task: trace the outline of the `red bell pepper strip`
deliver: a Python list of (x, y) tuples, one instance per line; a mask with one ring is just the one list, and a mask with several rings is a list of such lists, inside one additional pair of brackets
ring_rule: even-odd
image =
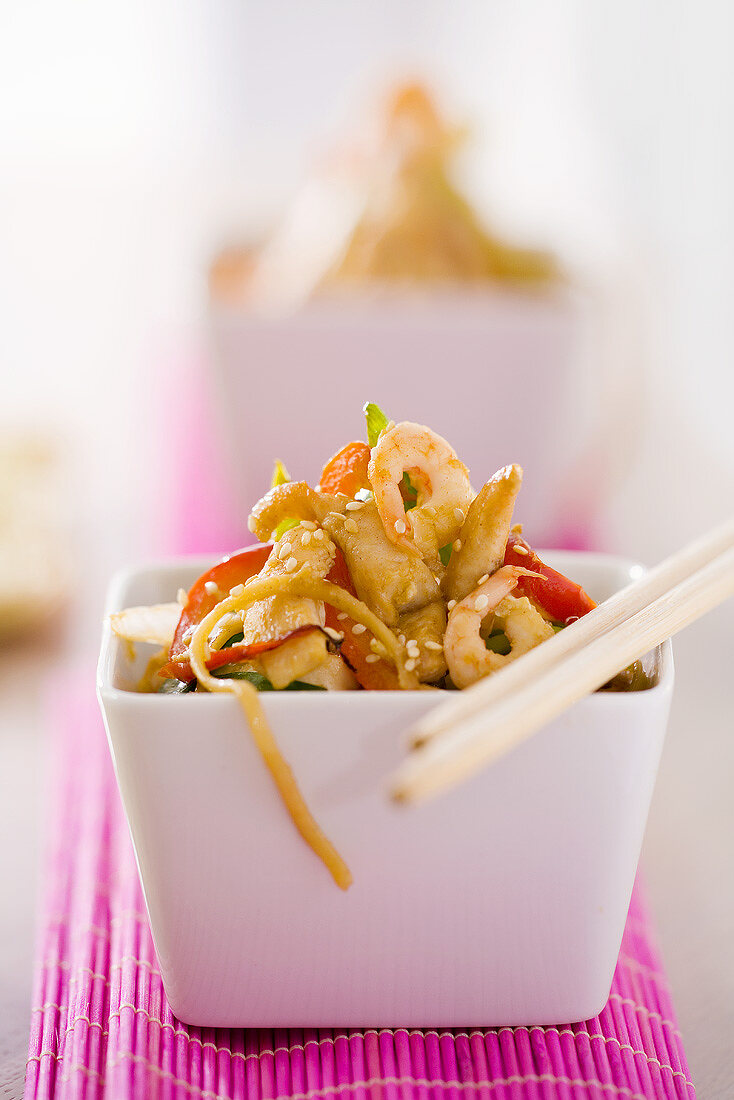
[[(167, 664), (161, 668), (159, 675), (164, 678), (176, 678), (188, 683), (195, 677), (186, 656), (188, 638), (183, 638), (191, 628), (195, 628), (217, 604), (237, 585), (245, 582), (260, 572), (272, 551), (272, 544), (252, 546), (223, 560), (198, 578), (190, 590), (176, 629)], [(235, 656), (236, 646), (224, 651), (228, 656), (226, 663), (247, 658)], [(270, 649), (280, 641), (265, 646)], [(212, 588), (211, 592), (207, 590), (207, 583)]]
[(583, 588), (545, 564), (519, 534), (510, 534), (506, 547), (504, 564), (522, 566), (542, 575), (541, 577), (521, 577), (517, 586), (518, 593), (535, 601), (556, 621), (565, 624), (572, 620), (583, 616), (597, 606)]
[(349, 443), (328, 460), (321, 473), (319, 488), (323, 492), (332, 494), (343, 493), (353, 498), (360, 489), (369, 488), (370, 483), (367, 474), (367, 470), (371, 455), (371, 451), (368, 445), (360, 441), (355, 441)]
[[(397, 672), (392, 662), (382, 659), (372, 662), (367, 662), (366, 658), (374, 653), (370, 646), (371, 636), (368, 630), (357, 634), (353, 632), (354, 623), (351, 618), (339, 619), (334, 608), (327, 604), (326, 609), (326, 625), (344, 636), (340, 651), (341, 655), (352, 669), (361, 687), (368, 690), (395, 690), (399, 688)], [(337, 547), (336, 558), (327, 579), (356, 597), (356, 594), (343, 556)]]

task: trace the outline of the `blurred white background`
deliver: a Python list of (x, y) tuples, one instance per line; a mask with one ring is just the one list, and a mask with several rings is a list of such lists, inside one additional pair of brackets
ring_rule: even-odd
[[(731, 367), (731, 297), (734, 269), (734, 71), (731, 66), (734, 8), (723, 2), (586, 3), (582, 0), (463, 0), (268, 1), (141, 0), (93, 4), (0, 0), (0, 358), (3, 374), (0, 426), (41, 423), (68, 440), (73, 474), (67, 502), (75, 533), (80, 585), (72, 634), (74, 648), (86, 658), (96, 642), (102, 587), (112, 567), (163, 546), (156, 477), (165, 458), (166, 387), (177, 367), (200, 355), (206, 344), (206, 264), (217, 248), (271, 223), (297, 184), (305, 163), (383, 83), (405, 73), (428, 75), (457, 116), (471, 118), (477, 140), (464, 161), (465, 179), (474, 201), (502, 228), (551, 245), (580, 269), (614, 287), (635, 340), (635, 365), (612, 423), (621, 482), (610, 482), (605, 534), (610, 547), (652, 561), (732, 509), (734, 498), (734, 372)], [(673, 879), (705, 864), (712, 880), (695, 882), (697, 892), (721, 890), (723, 847), (699, 856), (665, 844), (694, 832), (704, 850), (711, 843), (694, 820), (674, 828), (686, 808), (706, 807), (712, 829), (722, 828), (724, 790), (713, 776), (731, 774), (732, 759), (713, 737), (733, 732), (720, 687), (725, 667), (715, 650), (731, 639), (732, 617), (727, 609), (680, 641), (681, 691), (696, 684), (714, 700), (701, 709), (692, 694), (680, 705), (650, 831), (649, 871), (683, 1023), (694, 1032), (703, 1011), (728, 1012), (732, 963), (685, 956), (680, 940), (711, 936), (723, 951), (720, 913), (677, 894)], [(25, 1041), (36, 804), (34, 769), (42, 754), (38, 712), (27, 705), (39, 682), (16, 657), (4, 656), (2, 726), (8, 754), (1, 771), (17, 777), (3, 813), (25, 845), (7, 846), (3, 878), (22, 884), (5, 920), (18, 962), (9, 978), (14, 1058)], [(712, 1071), (703, 1031), (689, 1044), (696, 1079)], [(682, 774), (697, 774), (698, 792), (682, 788)]]

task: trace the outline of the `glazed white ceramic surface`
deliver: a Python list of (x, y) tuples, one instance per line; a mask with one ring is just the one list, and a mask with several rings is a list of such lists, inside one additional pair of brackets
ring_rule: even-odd
[(525, 470), (520, 517), (539, 542), (563, 544), (570, 531), (558, 529), (557, 516), (569, 515), (568, 499), (574, 497), (575, 541), (588, 529), (600, 498), (598, 483), (594, 501), (568, 488), (579, 484), (576, 469), (580, 454), (597, 453), (599, 412), (598, 370), (583, 369), (589, 330), (594, 321), (588, 300), (580, 293), (465, 289), (458, 293), (440, 292), (340, 298), (312, 302), (289, 316), (267, 316), (217, 305), (211, 319), (221, 440), (228, 449), (227, 471), (231, 471), (243, 510), (269, 487), (274, 460), (273, 439), (279, 440), (277, 452), (294, 478), (316, 483), (324, 462), (349, 439), (366, 438), (362, 406), (367, 400), (379, 403), (391, 419), (426, 423), (456, 446), (477, 487), (506, 462), (521, 462)]
[[(130, 690), (145, 660), (142, 651), (134, 667), (106, 625), (99, 667), (99, 692), (115, 768), (134, 844), (165, 988), (175, 1015), (190, 1023), (221, 1026), (480, 1026), (566, 1022), (589, 1018), (600, 1010), (609, 994), (664, 737), (673, 683), (671, 646), (659, 651), (657, 684), (645, 692), (596, 694), (582, 700), (516, 751), (460, 788), (420, 808), (397, 807), (386, 799), (386, 778), (404, 754), (403, 734), (414, 719), (436, 703), (433, 693), (281, 693), (262, 696), (269, 720), (315, 816), (348, 862), (355, 884), (344, 894), (298, 836), (254, 747), (235, 699), (204, 694), (173, 696), (139, 695)], [(121, 573), (112, 584), (108, 609), (171, 599), (210, 563), (185, 560)], [(635, 566), (602, 555), (550, 553), (543, 556), (603, 599), (635, 574)]]

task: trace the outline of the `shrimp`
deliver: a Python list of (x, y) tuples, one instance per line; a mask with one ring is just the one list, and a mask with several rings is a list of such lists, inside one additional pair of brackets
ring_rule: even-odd
[[(522, 567), (504, 565), (451, 610), (444, 638), (444, 652), (451, 680), (457, 688), (463, 689), (499, 669), (553, 635), (553, 629), (526, 597), (518, 599), (510, 595), (521, 577), (538, 575)], [(482, 632), (483, 623), (490, 616), (500, 621), (511, 646), (510, 654), (505, 655), (493, 652), (487, 648)]]
[[(468, 471), (447, 441), (426, 427), (410, 422), (402, 422), (384, 432), (372, 452), (368, 473), (378, 511), (388, 538), (396, 545), (420, 555), (435, 570), (440, 570), (439, 549), (456, 539), (473, 496)], [(417, 491), (416, 506), (406, 513), (401, 490), (401, 482), (406, 472)]]
[(248, 519), (248, 529), (262, 541), (269, 539), (283, 519), (305, 520), (322, 524), (327, 514), (333, 511), (342, 512), (349, 498), (342, 494), (332, 495), (314, 490), (305, 481), (284, 483), (276, 486), (255, 504)]

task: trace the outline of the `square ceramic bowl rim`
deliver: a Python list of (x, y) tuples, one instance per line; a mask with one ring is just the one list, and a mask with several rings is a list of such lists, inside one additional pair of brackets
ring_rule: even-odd
[[(188, 693), (179, 697), (167, 694), (143, 693), (115, 686), (113, 681), (117, 650), (122, 641), (114, 636), (109, 621), (109, 616), (125, 607), (123, 596), (133, 581), (143, 576), (164, 575), (188, 566), (199, 575), (222, 557), (214, 555), (185, 555), (123, 567), (114, 574), (108, 586), (100, 652), (97, 668), (97, 695), (106, 702), (135, 699), (144, 705), (230, 706), (237, 701), (230, 694)], [(672, 691), (674, 672), (671, 640), (658, 647), (657, 676), (653, 684), (641, 692), (593, 692), (580, 701), (598, 707), (623, 707), (638, 704), (641, 698), (649, 698), (649, 692), (662, 693)], [(645, 572), (645, 567), (639, 562), (616, 555), (596, 551), (542, 550), (538, 551), (543, 560), (556, 554), (569, 556), (586, 564), (612, 567), (626, 571), (630, 582)], [(268, 692), (266, 699), (268, 707), (282, 705), (284, 701), (293, 705), (328, 705), (350, 693), (329, 691), (309, 693)], [(424, 691), (396, 691), (356, 692), (363, 705), (368, 697), (378, 700), (411, 700)]]
[[(442, 310), (445, 320), (453, 321), (472, 318), (484, 327), (496, 324), (496, 312), (507, 308), (519, 315), (557, 309), (568, 309), (590, 299), (589, 287), (579, 282), (564, 283), (560, 282), (534, 287), (491, 282), (474, 284), (458, 281), (445, 283), (392, 285), (388, 282), (375, 281), (366, 287), (334, 289), (295, 303), (261, 305), (243, 300), (230, 300), (209, 295), (206, 314), (210, 325), (215, 331), (221, 326), (273, 327), (297, 329), (334, 321), (342, 327), (361, 326), (365, 320), (382, 322), (389, 326), (405, 324), (410, 327), (425, 320), (426, 311)], [(487, 316), (487, 307), (494, 312)]]

